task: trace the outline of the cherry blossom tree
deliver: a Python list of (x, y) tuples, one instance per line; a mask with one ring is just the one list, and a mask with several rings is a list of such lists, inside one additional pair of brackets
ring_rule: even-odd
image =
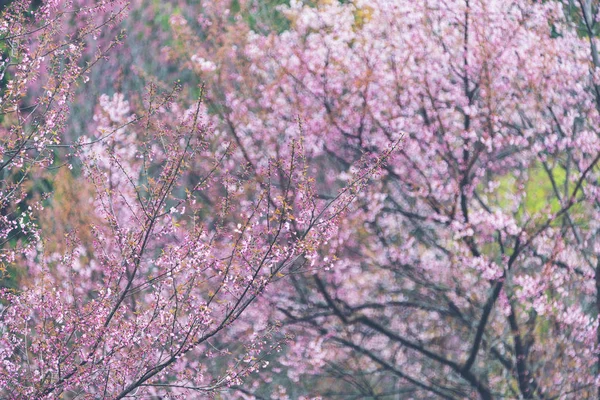
[(597, 1), (470, 0), (376, 0), (283, 2), (246, 0), (198, 2), (48, 1), (35, 6), (16, 0), (1, 12), (0, 259), (5, 276), (2, 293), (0, 392), (7, 398), (209, 397), (221, 391), (229, 398), (299, 398), (306, 396), (365, 398), (591, 398), (600, 396), (600, 278), (599, 215), (600, 107)]
[[(319, 199), (315, 193), (302, 138), (290, 141), (282, 155), (264, 158), (260, 164), (249, 166), (226, 132), (216, 130), (205, 106), (202, 86), (195, 102), (183, 95), (184, 84), (147, 83), (143, 93), (100, 95), (93, 119), (87, 121), (86, 131), (70, 143), (68, 113), (76, 101), (85, 101), (76, 85), (88, 84), (90, 68), (112, 54), (112, 48), (122, 43), (121, 35), (109, 41), (102, 35), (123, 23), (130, 5), (124, 2), (103, 2), (90, 6), (74, 2), (49, 2), (35, 9), (24, 1), (15, 1), (3, 11), (0, 32), (5, 51), (2, 68), (5, 79), (1, 100), (2, 131), (1, 140), (2, 267), (17, 287), (1, 289), (0, 392), (5, 398), (143, 398), (163, 394), (183, 398), (196, 391), (207, 396), (242, 382), (244, 377), (269, 363), (264, 360), (289, 340), (276, 325), (259, 317), (266, 311), (255, 305), (275, 280), (294, 270), (319, 262), (321, 245), (334, 235), (341, 217), (360, 191), (380, 170), (398, 143), (393, 143), (376, 158), (364, 158), (347, 184), (331, 199)], [(64, 204), (52, 194), (68, 176), (79, 184), (80, 193), (72, 195), (90, 215), (68, 229), (49, 223)], [(49, 188), (36, 197), (35, 184), (47, 180)], [(205, 71), (211, 63), (197, 60)], [(302, 130), (301, 122), (295, 122), (292, 129)], [(15, 270), (22, 278), (10, 276)]]
[[(344, 219), (342, 229), (328, 242), (328, 260), (291, 277), (269, 302), (279, 311), (272, 315), (298, 336), (268, 378), (280, 386), (255, 383), (250, 394), (297, 397), (301, 394), (368, 397), (405, 396), (412, 398), (589, 398), (599, 395), (599, 329), (598, 176), (600, 155), (598, 128), (597, 2), (474, 1), (359, 1), (324, 1), (312, 4), (295, 1), (279, 9), (290, 21), (286, 30), (266, 32), (243, 22), (243, 11), (233, 18), (236, 31), (213, 47), (196, 44), (193, 30), (182, 36), (189, 44), (183, 54), (217, 55), (208, 98), (250, 163), (259, 163), (265, 154), (279, 154), (281, 136), (297, 113), (302, 118), (310, 165), (322, 172), (316, 184), (318, 195), (329, 199), (347, 180), (357, 159), (379, 151), (404, 134), (400, 151), (389, 160), (380, 179), (358, 194), (362, 206)], [(246, 10), (251, 13), (256, 4), (245, 1)]]

